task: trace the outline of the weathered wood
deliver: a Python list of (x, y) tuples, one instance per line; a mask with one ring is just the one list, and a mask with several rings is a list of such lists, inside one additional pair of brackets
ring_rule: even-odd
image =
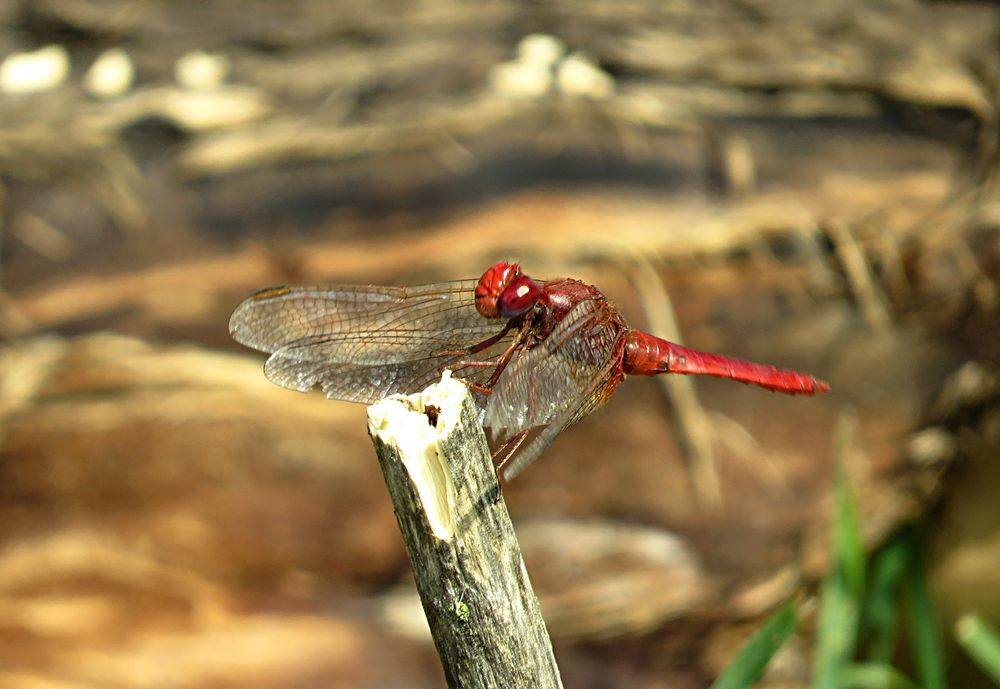
[(500, 497), (489, 449), (479, 423), (477, 409), (466, 387), (446, 373), (441, 382), (411, 396), (393, 396), (368, 408), (369, 429), (408, 552), (422, 604), (450, 686), (455, 689), (504, 688), (546, 688), (562, 687), (550, 642), (504, 502)]

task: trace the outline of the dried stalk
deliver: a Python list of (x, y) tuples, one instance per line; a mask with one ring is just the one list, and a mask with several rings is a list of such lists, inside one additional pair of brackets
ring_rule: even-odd
[(473, 401), (466, 387), (446, 374), (443, 381), (409, 397), (394, 396), (369, 407), (369, 429), (408, 552), (422, 603), (450, 688), (551, 688), (562, 687), (551, 644), (526, 572), (519, 547), (497, 484), (490, 453)]

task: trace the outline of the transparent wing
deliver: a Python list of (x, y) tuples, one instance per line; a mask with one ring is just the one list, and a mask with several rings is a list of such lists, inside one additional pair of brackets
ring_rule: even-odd
[(504, 469), (505, 478), (510, 479), (540, 455), (562, 429), (592, 412), (606, 401), (622, 378), (621, 362), (625, 340), (625, 326), (617, 312), (604, 301), (590, 300), (579, 304), (557, 325), (549, 336), (535, 347), (523, 352), (509, 364), (488, 399), (484, 420), (495, 444), (501, 445), (517, 435), (541, 427), (545, 427), (519, 449), (514, 459)]
[(265, 375), (274, 383), (294, 390), (307, 391), (318, 385), (331, 398), (370, 403), (395, 392), (416, 392), (437, 379), (444, 368), (453, 368), (457, 376), (480, 384), (490, 377), (492, 367), (459, 365), (463, 362), (483, 362), (497, 357), (510, 342), (509, 334), (493, 346), (472, 356), (455, 354), (500, 333), (503, 323), (482, 317), (474, 307), (475, 280), (464, 280), (423, 286), (401, 287), (336, 285), (296, 288), (280, 287), (259, 291), (240, 304), (230, 319), (230, 333), (239, 343), (271, 354), (265, 366)]

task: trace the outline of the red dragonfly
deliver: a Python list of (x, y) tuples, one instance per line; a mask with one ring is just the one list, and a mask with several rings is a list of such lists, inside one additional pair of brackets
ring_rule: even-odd
[(435, 382), (446, 368), (471, 388), (496, 451), (497, 468), (508, 481), (542, 453), (560, 431), (602, 406), (626, 375), (693, 374), (727, 378), (783, 393), (811, 395), (829, 390), (828, 384), (810, 375), (694, 350), (628, 327), (618, 311), (597, 288), (571, 278), (537, 281), (522, 273), (518, 264), (496, 263), (479, 278), (412, 287), (333, 285), (310, 287), (274, 287), (257, 292), (240, 304), (230, 319), (230, 332), (238, 342), (270, 354), (263, 371), (270, 381), (293, 390), (308, 391), (319, 385), (329, 398), (370, 404), (390, 394), (416, 392)]

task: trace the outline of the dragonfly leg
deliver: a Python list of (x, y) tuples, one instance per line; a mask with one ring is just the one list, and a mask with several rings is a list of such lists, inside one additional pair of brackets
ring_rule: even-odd
[(497, 485), (496, 494), (494, 498), (494, 504), (500, 501), (502, 494), (502, 488), (504, 481), (501, 472), (503, 468), (511, 459), (527, 438), (530, 432), (530, 428), (517, 433), (506, 441), (493, 453), (492, 458), (497, 478)]
[(503, 371), (513, 357), (514, 353), (527, 347), (532, 325), (531, 319), (525, 319), (519, 333), (512, 343), (497, 360), (495, 370), (486, 385), (491, 388), (494, 387)]
[(492, 394), (492, 389), (490, 388), (468, 380), (460, 378), (455, 379), (464, 384), (471, 389), (487, 395)]
[[(454, 362), (448, 365), (455, 368), (464, 367), (494, 367), (494, 371), (485, 385), (481, 385), (470, 381), (461, 380), (472, 389), (490, 395), (500, 376), (516, 352), (523, 350), (530, 337), (531, 322), (527, 319), (523, 322), (518, 334), (507, 349), (496, 360), (476, 361), (464, 361)], [(474, 346), (468, 353), (475, 353), (483, 350), (487, 346), (494, 344), (511, 329), (512, 324), (508, 323), (507, 327), (500, 334)]]
[(515, 321), (511, 319), (500, 332), (466, 349), (456, 350), (446, 350), (440, 353), (440, 355), (460, 356), (463, 355), (472, 355), (487, 349), (501, 340), (514, 328)]
[[(498, 364), (496, 360), (489, 360), (485, 361), (459, 361), (448, 364), (446, 368), (451, 368), (456, 369), (470, 367), (494, 367)], [(464, 384), (471, 389), (487, 395), (492, 393), (492, 386), (480, 384), (455, 375), (455, 379)]]
[(475, 367), (493, 367), (494, 371), (485, 386), (478, 386), (470, 383), (470, 387), (491, 389), (496, 383), (505, 367), (509, 362), (513, 355), (519, 348), (521, 344), (517, 339), (498, 358), (489, 360), (479, 361), (460, 361), (448, 363), (448, 366), (452, 368)]
[(516, 433), (507, 440), (494, 452), (493, 457), (495, 468), (499, 478), (501, 470), (510, 461), (527, 438), (531, 429), (525, 429)]

